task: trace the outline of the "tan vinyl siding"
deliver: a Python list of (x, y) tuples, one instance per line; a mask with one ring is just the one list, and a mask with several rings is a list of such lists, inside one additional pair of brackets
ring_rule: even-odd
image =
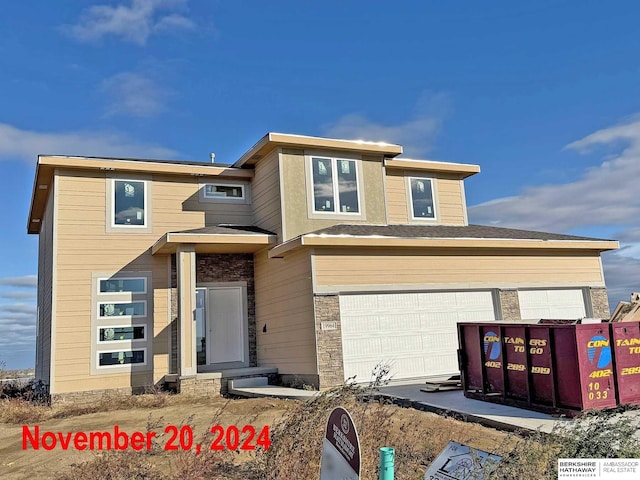
[(256, 164), (252, 186), (253, 219), (255, 225), (262, 228), (277, 234), (279, 242), (282, 240), (282, 219), (280, 197), (280, 184), (279, 157), (277, 149), (273, 151), (265, 158)]
[(42, 225), (39, 236), (38, 279), (38, 308), (36, 350), (36, 370), (35, 375), (37, 379), (48, 385), (50, 381), (51, 357), (51, 333), (52, 311), (53, 257), (54, 209), (54, 191), (51, 187), (47, 206), (42, 221)]
[(555, 252), (520, 253), (505, 250), (481, 253), (471, 249), (465, 253), (452, 250), (434, 249), (428, 253), (422, 250), (376, 249), (337, 249), (333, 250), (317, 248), (314, 266), (315, 281), (317, 286), (388, 285), (413, 285), (417, 288), (448, 284), (472, 287), (490, 287), (507, 284), (516, 287), (520, 285), (604, 285), (598, 252), (588, 253)]
[[(257, 337), (257, 352), (258, 366), (276, 366), (280, 374), (318, 374), (315, 346), (314, 318), (310, 255), (308, 250), (304, 249), (283, 259), (269, 259), (266, 249), (255, 255), (255, 282)], [(263, 332), (265, 325), (267, 331)]]
[[(284, 222), (284, 242), (301, 234), (343, 223), (354, 224), (386, 224), (386, 219), (382, 157), (370, 156), (359, 157), (343, 152), (330, 151), (320, 152), (316, 151), (310, 152), (299, 150), (288, 150), (282, 153), (283, 202)], [(308, 205), (312, 200), (310, 175), (305, 164), (309, 155), (340, 158), (354, 159), (359, 162), (359, 187), (361, 216), (342, 215), (338, 213), (327, 215), (327, 218), (318, 218), (318, 214), (310, 215), (312, 211)]]
[(390, 171), (388, 169), (385, 179), (386, 183), (387, 213), (389, 223), (405, 224), (409, 224), (409, 212), (407, 202), (406, 181), (402, 171), (394, 170)]
[(387, 211), (389, 223), (402, 224), (424, 222), (419, 220), (415, 221), (411, 219), (411, 212), (410, 197), (407, 186), (407, 177), (418, 177), (433, 178), (435, 185), (435, 200), (438, 217), (435, 223), (450, 225), (467, 225), (466, 210), (462, 181), (455, 176), (444, 173), (427, 174), (417, 171), (393, 169), (388, 169), (386, 175)]
[[(56, 360), (52, 393), (61, 393), (74, 391), (152, 385), (168, 372), (169, 317), (168, 312), (168, 280), (166, 270), (166, 256), (151, 256), (150, 248), (160, 236), (167, 232), (203, 227), (215, 223), (251, 223), (251, 206), (198, 202), (198, 190), (202, 177), (169, 177), (159, 173), (140, 178), (149, 179), (152, 233), (116, 232), (107, 233), (106, 196), (107, 179), (104, 174), (93, 172), (60, 171), (58, 179), (57, 210), (57, 263)], [(153, 316), (153, 326), (147, 334), (154, 339), (147, 345), (147, 371), (89, 375), (91, 364), (97, 361), (91, 354), (91, 317), (96, 306), (92, 299), (92, 272), (114, 272), (121, 271), (151, 271), (152, 299), (147, 305), (147, 313)]]

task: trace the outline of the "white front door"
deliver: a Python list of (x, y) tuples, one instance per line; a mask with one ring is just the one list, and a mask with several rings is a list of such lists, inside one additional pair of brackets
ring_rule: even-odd
[(206, 356), (207, 364), (222, 368), (234, 368), (248, 366), (248, 342), (246, 286), (242, 285), (232, 284), (230, 285), (219, 285), (207, 288)]

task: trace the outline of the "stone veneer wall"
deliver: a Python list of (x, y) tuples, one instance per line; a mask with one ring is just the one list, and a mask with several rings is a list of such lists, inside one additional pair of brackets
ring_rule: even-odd
[[(256, 335), (255, 304), (254, 269), (253, 254), (196, 254), (196, 283), (217, 282), (229, 282), (244, 281), (247, 285), (247, 294), (249, 349), (249, 358), (250, 366), (257, 366)], [(178, 373), (178, 344), (177, 340), (178, 326), (177, 316), (178, 312), (177, 273), (176, 273), (175, 255), (172, 256), (171, 275), (172, 298), (171, 313), (171, 373)]]
[(521, 314), (518, 293), (518, 291), (514, 289), (499, 290), (499, 302), (503, 320), (521, 320)]
[[(50, 398), (52, 406), (53, 405), (74, 403), (75, 404), (85, 404), (97, 402), (107, 398), (112, 398), (116, 396), (123, 395), (129, 396), (133, 394), (143, 394), (148, 389), (145, 387), (124, 387), (122, 388), (116, 388), (85, 391), (72, 392), (56, 394), (52, 394)], [(153, 386), (149, 388), (153, 391)]]
[(610, 319), (611, 315), (609, 307), (608, 297), (606, 288), (590, 288), (589, 291), (593, 314), (594, 318)]
[(171, 315), (170, 330), (170, 357), (169, 374), (178, 374), (178, 312), (179, 308), (178, 301), (176, 255), (174, 253), (171, 257), (171, 300), (170, 311)]
[[(314, 305), (316, 338), (318, 361), (319, 383), (319, 388), (327, 388), (344, 384), (344, 375), (342, 343), (339, 298), (336, 294), (331, 296), (314, 296)], [(335, 329), (322, 329), (323, 322), (335, 322)], [(325, 327), (330, 326), (325, 323)]]
[(199, 396), (219, 396), (222, 392), (222, 382), (221, 378), (202, 379), (198, 379), (194, 376), (182, 377), (178, 380), (178, 390), (180, 394), (183, 394)]
[(254, 265), (253, 254), (197, 254), (196, 259), (196, 283), (217, 282), (229, 282), (244, 281), (247, 285), (247, 295), (249, 350), (249, 362), (250, 366), (257, 366), (256, 331), (255, 302), (254, 271)]

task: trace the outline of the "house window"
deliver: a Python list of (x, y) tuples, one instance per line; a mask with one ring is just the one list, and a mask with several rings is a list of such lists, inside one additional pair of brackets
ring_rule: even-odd
[(412, 211), (412, 219), (436, 219), (433, 193), (433, 186), (432, 179), (428, 178), (416, 178), (410, 177), (409, 181), (411, 197)]
[(357, 167), (357, 162), (352, 160), (318, 157), (311, 157), (312, 168), (314, 213), (360, 214), (359, 202)]
[(222, 198), (237, 199), (245, 199), (245, 187), (241, 184), (217, 184), (205, 184), (204, 189), (204, 197), (211, 199), (211, 198), (218, 199)]
[(99, 342), (107, 342), (128, 341), (145, 340), (145, 325), (135, 325), (131, 326), (115, 326), (99, 327)]
[(145, 364), (145, 349), (138, 350), (129, 350), (110, 352), (98, 352), (98, 367), (109, 367), (134, 364)]
[(153, 301), (152, 272), (122, 270), (117, 272), (92, 272), (92, 300), (93, 308), (91, 332), (91, 355), (94, 360), (91, 366), (91, 374), (106, 374), (113, 373), (113, 368), (134, 371), (151, 368), (147, 359), (152, 347), (149, 336), (153, 337), (152, 323)]
[(141, 317), (146, 316), (146, 301), (138, 301), (136, 302), (108, 303), (102, 302), (98, 303), (98, 314), (99, 318), (124, 316), (135, 317)]
[(147, 218), (146, 211), (146, 182), (137, 180), (121, 180), (113, 179), (113, 200), (112, 205), (113, 215), (112, 220), (114, 226), (118, 226), (145, 227)]
[(146, 294), (146, 278), (109, 278), (107, 279), (99, 279), (99, 293), (135, 293)]

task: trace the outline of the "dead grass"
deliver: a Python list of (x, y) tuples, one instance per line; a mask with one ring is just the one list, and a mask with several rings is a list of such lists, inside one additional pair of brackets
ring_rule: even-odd
[(178, 396), (163, 392), (149, 394), (131, 395), (112, 393), (106, 393), (96, 401), (84, 403), (62, 403), (51, 407), (20, 398), (0, 399), (0, 423), (16, 424), (35, 423), (53, 419), (69, 418), (93, 413), (133, 409), (153, 409), (176, 404), (197, 402), (197, 399), (186, 396)]
[[(8, 417), (13, 424), (72, 421), (76, 431), (84, 426), (81, 416), (98, 411), (132, 410), (131, 418), (149, 411), (146, 425), (138, 425), (137, 429), (160, 432), (167, 424), (193, 425), (198, 437), (194, 441), (204, 446), (200, 456), (192, 451), (164, 452), (165, 436), (159, 434), (151, 451), (105, 452), (82, 457), (76, 464), (63, 466), (55, 476), (64, 480), (139, 480), (197, 480), (202, 479), (235, 480), (294, 480), (318, 477), (324, 431), (329, 413), (335, 406), (343, 406), (351, 413), (360, 437), (362, 466), (361, 479), (378, 479), (379, 448), (383, 446), (393, 447), (396, 452), (396, 479), (422, 479), (426, 469), (449, 441), (455, 441), (499, 455), (504, 459), (498, 470), (488, 477), (493, 480), (532, 479), (555, 479), (557, 458), (562, 457), (611, 458), (640, 455), (640, 447), (632, 434), (638, 428), (624, 418), (602, 412), (574, 423), (571, 432), (536, 433), (525, 436), (504, 433), (478, 425), (374, 401), (361, 401), (361, 390), (345, 387), (324, 394), (310, 401), (302, 402), (267, 399), (238, 400), (208, 399), (160, 394), (136, 396), (107, 396), (93, 405), (64, 405), (53, 408), (30, 405), (23, 401), (10, 400), (0, 403), (0, 423)], [(248, 452), (207, 450), (213, 439), (208, 430), (211, 425), (260, 425), (270, 424), (271, 449)], [(85, 430), (93, 429), (95, 414), (88, 417)], [(195, 420), (188, 412), (199, 411), (200, 418)], [(159, 415), (173, 411), (170, 420)]]
[[(23, 423), (42, 422), (48, 419), (60, 429), (60, 422), (73, 422), (73, 430), (80, 430), (84, 424), (81, 415), (101, 408), (114, 409), (135, 406), (139, 416), (143, 407), (150, 410), (146, 424), (139, 425), (139, 430), (160, 431), (171, 422), (160, 415), (184, 407), (185, 414), (180, 423), (193, 425), (198, 437), (194, 441), (205, 446), (200, 456), (191, 451), (166, 452), (163, 447), (167, 439), (159, 434), (152, 451), (135, 452), (131, 451), (94, 453), (78, 457), (74, 465), (61, 466), (54, 476), (64, 480), (131, 480), (191, 480), (208, 479), (231, 480), (294, 480), (318, 477), (324, 431), (328, 415), (335, 406), (342, 405), (352, 414), (360, 437), (363, 479), (378, 478), (379, 447), (392, 446), (396, 451), (396, 479), (422, 479), (426, 467), (451, 439), (486, 450), (491, 450), (505, 439), (506, 434), (490, 429), (431, 414), (377, 402), (362, 402), (357, 397), (360, 391), (347, 387), (325, 394), (311, 401), (302, 402), (267, 399), (217, 401), (207, 400), (212, 416), (195, 420), (187, 413), (196, 409), (200, 412), (208, 407), (194, 405), (203, 399), (171, 396), (162, 399), (138, 397), (102, 401), (92, 406), (65, 406), (55, 409), (30, 407), (22, 417)], [(208, 429), (211, 425), (264, 425), (267, 417), (270, 428), (271, 448), (267, 451), (260, 449), (252, 452), (210, 451), (206, 448), (213, 441)], [(95, 428), (96, 415), (88, 415), (86, 431)], [(12, 409), (14, 413), (25, 405), (16, 402)], [(64, 452), (58, 452), (64, 460)]]

